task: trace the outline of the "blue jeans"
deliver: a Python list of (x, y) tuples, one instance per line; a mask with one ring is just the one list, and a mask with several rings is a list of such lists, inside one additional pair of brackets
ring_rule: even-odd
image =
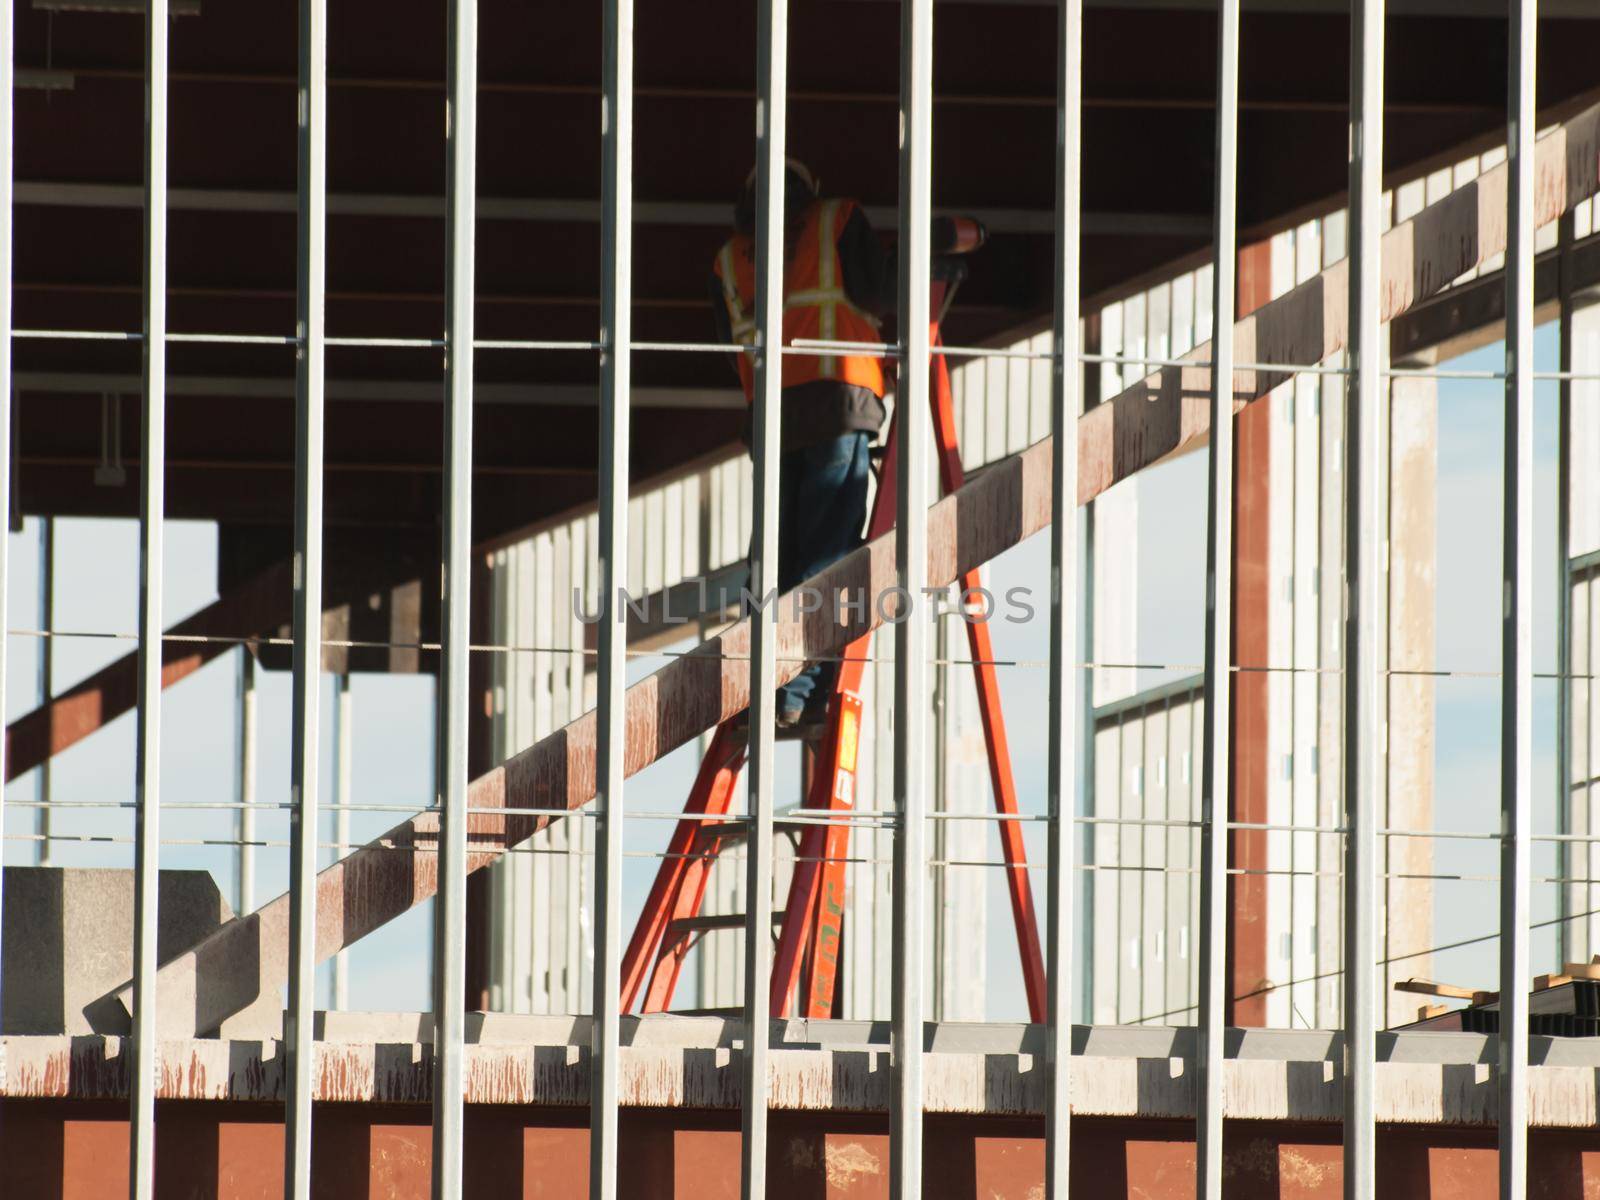
[[(783, 454), (780, 467), (779, 540), (778, 584), (780, 592), (791, 589), (861, 546), (870, 472), (869, 435), (858, 431)], [(778, 711), (797, 712), (812, 703), (825, 703), (837, 676), (838, 662), (813, 663), (778, 691)]]

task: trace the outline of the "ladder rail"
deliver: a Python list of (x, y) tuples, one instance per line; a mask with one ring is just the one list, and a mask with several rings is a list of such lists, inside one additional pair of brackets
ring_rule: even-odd
[[(850, 829), (847, 821), (812, 824), (802, 832), (775, 948), (769, 996), (773, 1016), (787, 1017), (796, 998), (807, 1018), (832, 1016), (843, 930)], [(630, 1008), (644, 981), (645, 963), (653, 961), (643, 1007), (646, 1013), (666, 1010), (688, 955), (699, 939), (686, 933), (670, 934), (674, 921), (698, 918), (713, 865), (729, 838), (692, 819), (679, 822), (623, 963), (624, 1011)], [(848, 647), (835, 680), (826, 736), (819, 747), (819, 766), (803, 804), (808, 810), (842, 812), (854, 807), (855, 755), (863, 715), (860, 694), (871, 640), (865, 636)], [(996, 811), (1016, 816), (1020, 809), (988, 624), (965, 620)], [(1031, 1021), (1044, 1021), (1046, 999), (1043, 955), (1021, 823), (1003, 820), (998, 831)], [(726, 724), (718, 729), (685, 809), (686, 814), (726, 813), (744, 756), (743, 738)], [(948, 495), (964, 483), (946, 356), (934, 355), (930, 401), (941, 487)], [(878, 538), (893, 529), (897, 466), (893, 425), (880, 469), (867, 538)], [(977, 568), (962, 576), (963, 595), (982, 585)], [(935, 310), (948, 285), (935, 281)], [(943, 343), (935, 320), (929, 341), (936, 347)]]
[[(711, 873), (727, 837), (727, 826), (710, 825), (698, 839), (702, 844), (694, 849), (678, 882), (674, 907), (656, 954), (655, 962), (641, 1011), (645, 1013), (665, 1012), (669, 1008), (685, 962), (690, 951), (699, 939), (687, 930), (680, 932), (675, 927), (680, 922), (698, 919), (710, 880)], [(729, 778), (725, 791), (731, 798), (733, 779)], [(726, 812), (727, 802), (724, 798), (721, 809)], [(735, 776), (737, 772), (723, 772)]]
[[(1035, 1023), (1045, 1023), (1047, 1010), (1046, 972), (1021, 822), (1000, 821), (999, 833), (1030, 1018)], [(1002, 815), (1017, 815), (1020, 810), (988, 622), (963, 620), (968, 636), (995, 808)], [(943, 492), (950, 495), (964, 486), (964, 470), (956, 437), (952, 390), (946, 355), (933, 356), (933, 396), (935, 439)], [(962, 578), (962, 598), (983, 584), (980, 569), (973, 569)], [(936, 325), (930, 342), (937, 349), (943, 342)]]
[[(621, 1012), (630, 1011), (645, 981), (645, 974), (670, 921), (678, 887), (687, 868), (703, 821), (693, 818), (714, 811), (726, 812), (744, 756), (743, 738), (726, 724), (717, 728), (685, 807), (686, 818), (677, 824), (635, 928), (621, 966)], [(720, 796), (721, 808), (715, 811), (710, 807)]]

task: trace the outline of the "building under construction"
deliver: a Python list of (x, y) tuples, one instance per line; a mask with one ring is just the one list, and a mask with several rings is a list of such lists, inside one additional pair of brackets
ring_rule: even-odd
[[(224, 4), (219, 0), (0, 0), (0, 443), (4, 869), (0, 897), (0, 1197), (830, 1197), (1586, 1197), (1600, 1194), (1600, 8), (1596, 0), (789, 0)], [(795, 379), (837, 380), (850, 362), (882, 384), (859, 547), (786, 581)], [(796, 285), (795, 180), (821, 229), (853, 204), (886, 271), (886, 320), (861, 311), (825, 237), (809, 291)], [(791, 730), (777, 689), (806, 672), (820, 699)]]

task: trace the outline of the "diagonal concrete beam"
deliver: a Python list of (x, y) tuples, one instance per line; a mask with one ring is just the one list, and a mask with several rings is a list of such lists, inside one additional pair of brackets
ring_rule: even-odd
[[(12, 722), (6, 728), (6, 779), (12, 780), (92, 734), (135, 706), (137, 653), (129, 653)], [(168, 636), (229, 638), (264, 634), (288, 619), (291, 585), (287, 559), (246, 582), (168, 630)], [(195, 672), (216, 657), (235, 648), (236, 642), (166, 641), (163, 645), (162, 688), (169, 687)]]
[[(231, 1033), (228, 1019), (285, 982), (287, 967), (288, 896), (282, 895), (162, 966), (158, 979), (158, 1020), (164, 1037)], [(627, 689), (626, 773), (633, 775), (711, 727), (743, 711), (749, 703), (749, 624), (742, 621)], [(318, 874), (316, 958), (322, 961), (436, 893), (438, 814), (423, 811)], [(929, 510), (929, 583), (945, 585), (1048, 525), (1050, 512), (1051, 460), (1048, 440), (993, 466)], [(593, 710), (472, 782), (468, 801), (478, 812), (469, 822), (468, 871), (484, 867), (549, 823), (549, 818), (495, 813), (504, 808), (578, 808), (594, 798), (596, 718)], [(779, 600), (779, 678), (786, 682), (810, 659), (838, 653), (893, 612), (894, 536), (883, 536), (806, 582), (821, 595), (867, 599), (859, 608), (826, 604), (818, 612), (800, 613), (798, 589)], [(116, 993), (125, 1008), (131, 1007), (131, 986)]]
[[(1507, 168), (1503, 163), (1390, 229), (1382, 240), (1381, 319), (1386, 322), (1444, 289), (1449, 283), (1506, 249)], [(1201, 442), (1209, 434), (1209, 367), (1164, 367), (1080, 418), (1079, 503), (1085, 503), (1140, 470)], [(1344, 259), (1235, 324), (1235, 352), (1239, 362), (1270, 364), (1316, 364), (1334, 356), (1347, 345), (1348, 261)], [(1598, 103), (1550, 130), (1537, 143), (1535, 159), (1535, 224), (1542, 227), (1600, 190), (1600, 107)], [(1239, 370), (1234, 377), (1236, 411), (1290, 379), (1289, 373)], [(1209, 341), (1183, 356), (1204, 364), (1211, 356)]]

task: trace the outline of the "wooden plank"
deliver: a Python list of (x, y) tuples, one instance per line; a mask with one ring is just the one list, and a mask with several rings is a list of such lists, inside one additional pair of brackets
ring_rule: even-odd
[(1498, 992), (1476, 989), (1425, 979), (1411, 979), (1396, 982), (1393, 986), (1395, 991), (1467, 1000), (1476, 1005), (1498, 1002)]

